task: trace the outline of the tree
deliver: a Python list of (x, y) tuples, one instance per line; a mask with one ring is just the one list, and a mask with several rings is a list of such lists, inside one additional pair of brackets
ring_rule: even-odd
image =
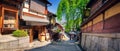
[(82, 18), (84, 15), (84, 11), (86, 8), (86, 4), (90, 1), (88, 0), (61, 0), (58, 7), (57, 12), (57, 18), (60, 22), (62, 19), (62, 17), (65, 17), (66, 23), (65, 29), (66, 31), (70, 31), (72, 28), (72, 30), (75, 29), (79, 30), (81, 22), (82, 22)]

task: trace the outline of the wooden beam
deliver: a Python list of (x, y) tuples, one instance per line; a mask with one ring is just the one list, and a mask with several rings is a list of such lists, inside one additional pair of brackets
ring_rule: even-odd
[(38, 40), (41, 41), (41, 27), (38, 31)]
[(33, 32), (32, 28), (28, 31), (30, 32), (29, 37), (30, 35), (30, 43), (33, 42)]
[(47, 38), (48, 34), (47, 36), (47, 30), (45, 26), (44, 25), (45, 29), (45, 39), (47, 42)]
[(0, 5), (0, 28), (2, 28), (2, 7)]
[(2, 32), (2, 6), (0, 4), (0, 36)]
[(18, 9), (14, 7), (9, 6), (2, 4), (2, 8), (3, 6), (5, 10), (8, 10), (14, 12), (18, 12)]
[(2, 12), (1, 23), (1, 28), (3, 28), (4, 16), (4, 7), (2, 7)]
[(29, 13), (23, 12), (23, 15), (34, 17), (35, 17), (39, 18), (44, 19), (45, 17), (40, 16)]
[(13, 12), (18, 12), (18, 10), (17, 10), (6, 8), (3, 9)]
[(2, 33), (2, 29), (0, 27), (0, 37)]
[(19, 5), (21, 3), (16, 1), (18, 0), (15, 1), (9, 0), (8, 0), (4, 0), (7, 2), (11, 3), (15, 5)]
[(17, 29), (19, 29), (19, 21), (18, 16), (18, 12), (16, 12), (16, 20), (15, 24)]
[(116, 4), (110, 8), (105, 11), (105, 20), (111, 18), (111, 17), (120, 13), (120, 2)]
[(84, 35), (87, 36), (95, 36), (107, 38), (120, 38), (120, 33), (82, 33), (83, 37)]

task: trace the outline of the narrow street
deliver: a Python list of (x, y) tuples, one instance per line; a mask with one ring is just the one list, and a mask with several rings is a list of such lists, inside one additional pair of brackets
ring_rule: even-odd
[(120, 51), (120, 0), (0, 0), (0, 51)]
[(38, 47), (27, 50), (25, 51), (81, 51), (79, 47), (76, 45), (78, 44), (76, 44), (71, 41), (65, 41), (63, 42), (53, 42), (50, 44), (42, 47)]

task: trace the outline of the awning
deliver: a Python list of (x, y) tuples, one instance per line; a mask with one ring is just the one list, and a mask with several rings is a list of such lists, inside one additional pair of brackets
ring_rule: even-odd
[(49, 24), (44, 22), (39, 23), (41, 22), (36, 22), (26, 21), (26, 25), (36, 26), (36, 25), (40, 26), (45, 25)]
[(49, 22), (50, 21), (44, 18), (40, 18), (28, 16), (23, 15), (25, 16), (22, 16), (22, 19), (27, 22), (25, 23), (28, 25), (47, 25)]

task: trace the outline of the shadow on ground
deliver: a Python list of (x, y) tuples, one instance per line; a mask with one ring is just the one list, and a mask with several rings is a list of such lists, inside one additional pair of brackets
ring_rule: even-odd
[[(82, 51), (77, 47), (77, 45), (73, 43), (73, 41), (70, 41), (68, 42), (68, 41), (62, 41), (62, 42), (53, 42), (45, 46), (42, 46), (42, 47), (36, 47), (36, 48), (29, 49), (24, 51)], [(72, 42), (72, 43), (71, 43)]]

